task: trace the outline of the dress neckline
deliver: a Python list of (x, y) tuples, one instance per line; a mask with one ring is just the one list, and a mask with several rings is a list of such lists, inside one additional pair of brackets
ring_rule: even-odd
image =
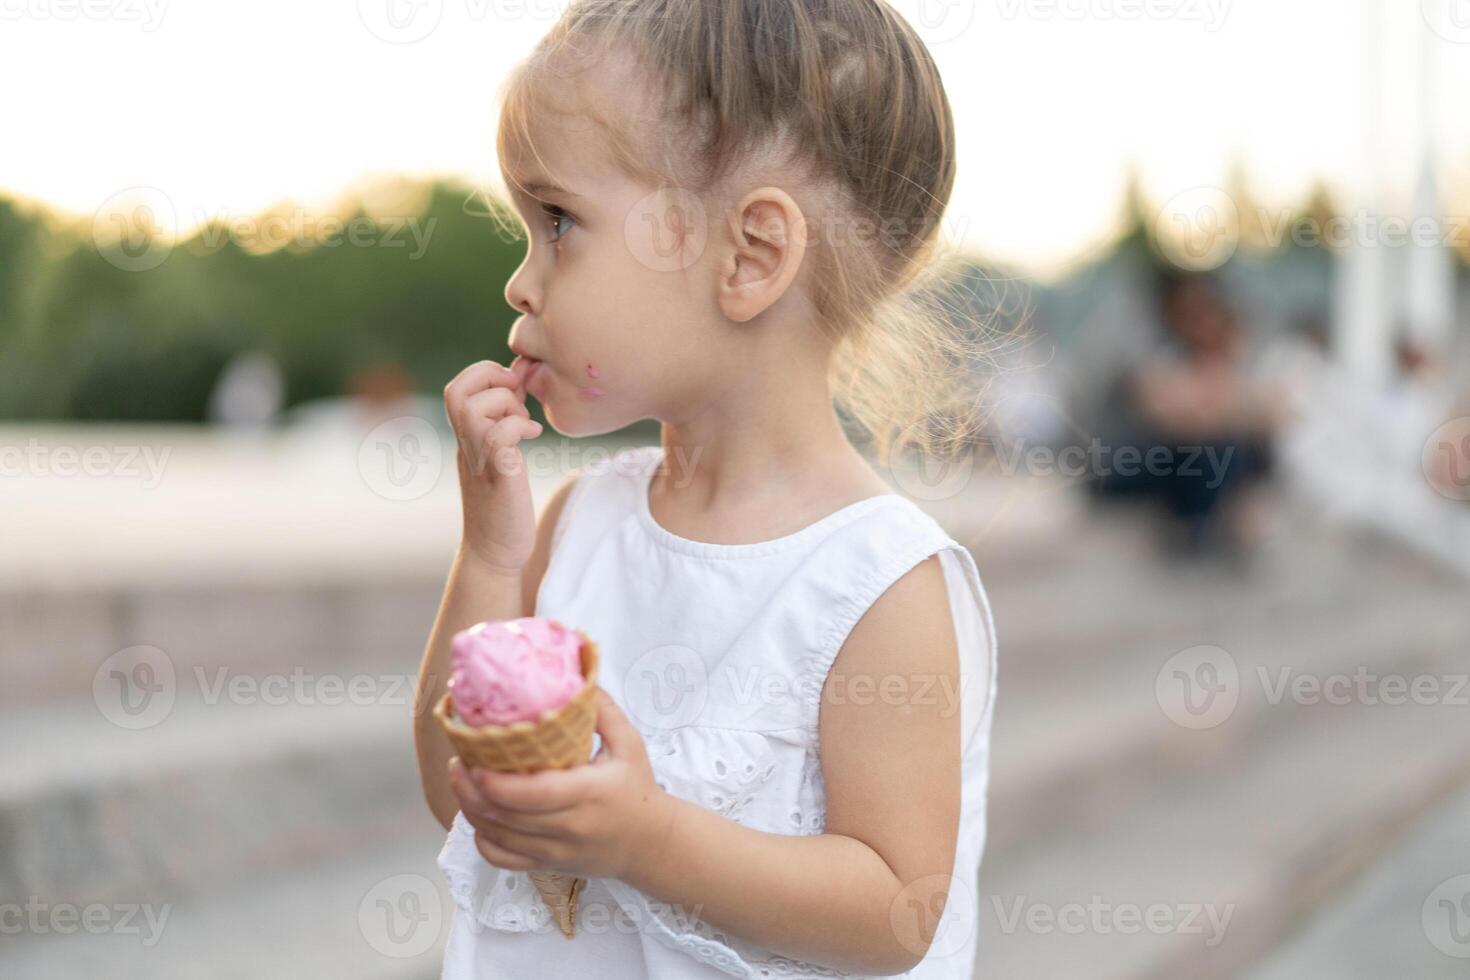
[(816, 537), (826, 530), (846, 523), (891, 501), (910, 502), (904, 495), (894, 492), (875, 495), (844, 506), (789, 534), (758, 542), (725, 544), (701, 541), (677, 535), (660, 525), (652, 515), (649, 500), (652, 476), (663, 466), (663, 446), (643, 447), (644, 465), (637, 472), (634, 485), (639, 524), (660, 545), (677, 552), (705, 558), (736, 558), (757, 557), (788, 549)]

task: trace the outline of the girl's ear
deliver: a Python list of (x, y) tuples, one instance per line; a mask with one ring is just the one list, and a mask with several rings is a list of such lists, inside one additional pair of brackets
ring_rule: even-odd
[(717, 300), (724, 314), (733, 321), (746, 322), (767, 309), (783, 296), (801, 267), (807, 242), (805, 218), (795, 201), (779, 188), (767, 186), (749, 192), (727, 213), (728, 253), (722, 261), (717, 282)]

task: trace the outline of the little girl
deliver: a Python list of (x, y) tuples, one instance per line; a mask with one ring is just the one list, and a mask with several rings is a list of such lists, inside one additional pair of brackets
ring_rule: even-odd
[[(885, 466), (903, 445), (939, 457), (973, 441), (972, 395), (964, 389), (979, 351), (974, 327), (927, 304), (913, 285), (931, 261), (955, 172), (952, 115), (933, 61), (911, 27), (880, 0), (578, 0), (512, 76), (503, 94), (497, 153), (516, 214), (529, 230), (528, 252), (505, 292), (516, 310), (510, 367), (486, 361), (466, 367), (445, 389), (446, 410), (458, 437), (464, 532), (419, 674), (421, 705), (443, 695), (452, 634), (480, 620), (546, 615), (588, 634), (602, 652), (595, 757), (574, 769), (513, 776), (463, 767), (427, 711), (415, 720), (424, 794), (449, 836), (439, 858), (455, 904), (442, 976), (469, 978), (972, 977), (997, 649), (990, 609), (972, 556), (909, 498), (893, 491), (848, 439), (841, 408)], [(529, 393), (559, 434), (592, 437), (649, 417), (661, 422), (661, 444), (588, 456), (535, 515), (520, 441), (542, 433), (524, 406)], [(585, 878), (572, 939), (551, 922), (527, 872), (550, 868)]]

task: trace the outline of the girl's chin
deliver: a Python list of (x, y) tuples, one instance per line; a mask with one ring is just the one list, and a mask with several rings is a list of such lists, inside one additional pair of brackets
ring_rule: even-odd
[(597, 405), (584, 402), (566, 411), (558, 412), (554, 403), (543, 403), (543, 412), (549, 427), (559, 435), (568, 438), (596, 437), (617, 431), (628, 424), (628, 420), (614, 418), (597, 410)]

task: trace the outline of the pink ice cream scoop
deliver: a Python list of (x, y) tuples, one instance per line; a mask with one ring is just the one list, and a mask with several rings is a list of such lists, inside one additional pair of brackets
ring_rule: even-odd
[(580, 660), (581, 635), (548, 617), (525, 617), (514, 619), (479, 623), (457, 633), (452, 640), (450, 691), (456, 715), (467, 724), (478, 727), (536, 720), (543, 712), (563, 706), (584, 683)]

